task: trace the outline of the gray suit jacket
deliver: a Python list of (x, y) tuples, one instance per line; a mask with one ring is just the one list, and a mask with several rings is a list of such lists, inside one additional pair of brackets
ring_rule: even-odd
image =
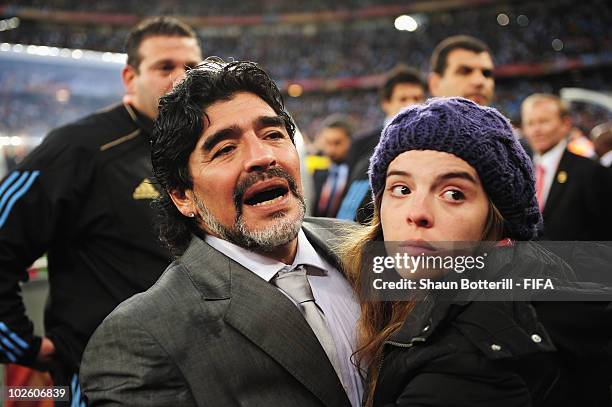
[[(350, 406), (347, 396), (327, 357), (311, 329), (294, 304), (273, 286), (194, 236), (190, 246), (180, 259), (172, 263), (152, 288), (125, 301), (110, 314), (92, 336), (83, 356), (80, 377), (84, 394), (88, 397), (90, 406), (252, 406), (273, 407), (296, 406)], [(328, 243), (342, 233), (338, 222), (321, 219), (311, 219), (304, 222), (303, 229), (314, 247), (334, 265), (335, 259)]]

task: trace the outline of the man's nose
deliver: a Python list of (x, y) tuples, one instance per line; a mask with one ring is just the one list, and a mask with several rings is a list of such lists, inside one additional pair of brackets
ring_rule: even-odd
[(487, 77), (483, 74), (482, 70), (476, 69), (474, 69), (471, 75), (471, 83), (475, 86), (484, 86), (485, 83), (487, 79)]
[(260, 139), (255, 133), (244, 134), (244, 140), (246, 145), (245, 150), (244, 170), (247, 172), (259, 171), (263, 171), (278, 164), (276, 158), (270, 146), (267, 145), (264, 140)]

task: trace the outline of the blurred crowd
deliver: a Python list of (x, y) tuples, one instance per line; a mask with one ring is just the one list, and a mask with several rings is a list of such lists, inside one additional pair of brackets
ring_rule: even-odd
[[(277, 23), (251, 27), (241, 26), (229, 33), (221, 30), (216, 34), (207, 27), (200, 27), (200, 35), (204, 51), (208, 55), (256, 61), (269, 71), (275, 79), (336, 78), (383, 73), (398, 63), (405, 63), (425, 71), (430, 50), (443, 38), (463, 32), (465, 27), (469, 27), (470, 34), (487, 40), (492, 48), (496, 65), (545, 62), (561, 58), (573, 58), (586, 55), (609, 55), (611, 46), (607, 23), (612, 19), (612, 13), (604, 1), (596, 0), (587, 8), (583, 4), (564, 0), (560, 2), (519, 3), (502, 8), (498, 6), (417, 14), (420, 25), (415, 32), (399, 32), (394, 28), (393, 17), (325, 22), (315, 24), (283, 26), (281, 31)], [(113, 27), (105, 25), (78, 25), (62, 26), (23, 19), (21, 28), (3, 33), (3, 42), (122, 52), (122, 41), (128, 28)], [(186, 15), (195, 14), (210, 15), (209, 11), (197, 10), (191, 11), (187, 8), (175, 12)], [(503, 10), (508, 19), (507, 25), (501, 26), (498, 17)], [(557, 40), (553, 48), (552, 41)]]
[[(314, 79), (329, 81), (345, 78), (381, 76), (399, 62), (414, 67), (426, 74), (430, 52), (441, 39), (462, 32), (468, 26), (471, 35), (488, 41), (496, 67), (527, 66), (523, 72), (498, 75), (494, 106), (515, 122), (520, 122), (520, 103), (527, 95), (537, 92), (558, 93), (561, 88), (575, 86), (599, 91), (609, 89), (611, 42), (607, 32), (612, 12), (602, 0), (590, 1), (588, 7), (578, 2), (564, 0), (559, 2), (515, 3), (503, 6), (489, 5), (414, 14), (420, 26), (415, 32), (404, 32), (394, 29), (392, 17), (384, 17), (303, 24), (273, 24), (235, 27), (231, 31), (200, 26), (198, 33), (205, 54), (231, 59), (257, 61), (285, 89), (294, 81)], [(41, 137), (51, 128), (71, 121), (107, 104), (122, 93), (118, 74), (96, 75), (94, 80), (104, 86), (92, 87), (92, 70), (66, 67), (47, 69), (26, 63), (18, 69), (0, 59), (0, 101), (12, 100), (0, 106), (0, 132)], [(269, 0), (264, 2), (242, 2), (230, 5), (219, 2), (208, 2), (204, 11), (199, 4), (180, 1), (154, 3), (151, 7), (132, 1), (122, 2), (120, 10), (114, 0), (96, 3), (96, 13), (116, 13), (139, 15), (171, 13), (182, 15), (267, 15), (356, 9), (373, 6), (392, 7), (394, 1), (355, 0), (341, 3), (324, 1), (293, 3)], [(348, 114), (358, 129), (368, 128), (384, 119), (378, 106), (375, 86), (328, 89), (323, 85), (313, 90), (307, 90), (297, 97), (287, 97), (287, 104), (308, 142), (313, 141), (324, 118), (331, 113)], [(103, 25), (57, 24), (22, 18), (20, 28), (1, 33), (4, 42), (123, 52), (123, 43), (128, 27)], [(6, 4), (5, 13), (24, 7), (43, 10), (67, 10), (91, 12), (78, 2), (57, 0), (53, 2), (30, 1)], [(573, 110), (574, 123), (585, 132), (608, 117), (608, 111), (586, 104)], [(575, 69), (559, 68), (564, 64)]]
[[(204, 6), (200, 3), (184, 0), (174, 0), (151, 3), (145, 3), (135, 0), (123, 1), (119, 4), (112, 0), (96, 1), (96, 9), (100, 12), (119, 12), (143, 15), (178, 14), (231, 15), (246, 15), (261, 14), (263, 9), (268, 14), (306, 12), (316, 12), (334, 10), (344, 10), (359, 7), (378, 6), (382, 4), (397, 4), (397, 0), (345, 0), (341, 2), (330, 0), (313, 0), (305, 2), (289, 2), (281, 0), (245, 1), (229, 3), (222, 0), (207, 1)], [(51, 10), (71, 10), (90, 11), (91, 7), (86, 3), (74, 0), (35, 0), (17, 1), (13, 0), (7, 2), (9, 6), (30, 7)]]

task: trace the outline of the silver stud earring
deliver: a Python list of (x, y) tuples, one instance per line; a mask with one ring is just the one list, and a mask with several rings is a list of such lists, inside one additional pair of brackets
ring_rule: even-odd
[(188, 216), (191, 218), (194, 218), (196, 216), (194, 212), (190, 212)]

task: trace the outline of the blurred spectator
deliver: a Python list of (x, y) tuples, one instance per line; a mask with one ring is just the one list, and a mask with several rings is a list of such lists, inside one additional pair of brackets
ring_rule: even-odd
[(568, 136), (572, 126), (567, 107), (558, 97), (550, 94), (534, 94), (525, 99), (522, 105), (522, 124), (523, 132), (535, 153), (534, 160), (536, 179), (536, 194), (544, 222), (540, 237), (545, 240), (612, 240), (612, 212), (608, 209), (612, 198), (612, 172), (589, 159), (573, 154), (567, 150)]
[(323, 152), (331, 161), (330, 166), (326, 169), (316, 170), (313, 175), (315, 191), (315, 198), (314, 202), (316, 202), (314, 216), (335, 217), (341, 201), (345, 194), (349, 173), (349, 167), (346, 161), (351, 144), (353, 130), (349, 118), (337, 114), (328, 117), (324, 122), (322, 129), (318, 137), (322, 139)]
[[(495, 84), (493, 73), (494, 66), (489, 47), (483, 42), (476, 38), (464, 35), (448, 37), (434, 48), (430, 61), (429, 87), (433, 96), (446, 97), (463, 97), (485, 106), (491, 104), (494, 96)], [(521, 144), (531, 158), (532, 153), (528, 144), (524, 139), (520, 139)]]
[(495, 83), (493, 76), (493, 62), (489, 48), (485, 43), (473, 37), (462, 35), (447, 38), (434, 48), (430, 62), (429, 88), (433, 97), (449, 97), (460, 96), (471, 100), (481, 105), (489, 105), (492, 101), (494, 93)]
[(593, 141), (595, 151), (601, 164), (606, 167), (612, 167), (612, 122), (606, 122), (595, 127), (591, 132), (591, 138)]
[[(380, 135), (384, 124), (382, 123), (371, 129), (367, 130), (356, 135), (348, 160), (351, 174), (349, 181), (349, 188), (338, 212), (338, 218), (343, 219), (355, 220), (365, 224), (371, 219), (373, 212), (367, 172), (369, 165), (369, 159), (379, 141)], [(380, 105), (386, 116), (385, 123), (398, 113), (404, 107), (424, 102), (426, 93), (426, 83), (416, 69), (400, 65), (388, 73), (384, 82), (379, 91)]]

